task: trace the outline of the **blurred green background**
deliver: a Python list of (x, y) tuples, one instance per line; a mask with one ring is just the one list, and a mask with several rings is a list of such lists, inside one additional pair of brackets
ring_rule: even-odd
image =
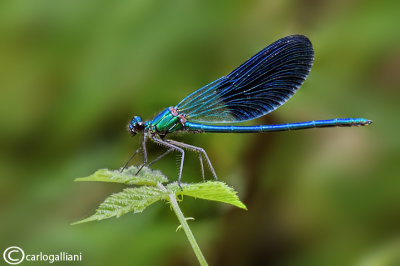
[[(69, 224), (92, 214), (105, 197), (123, 188), (112, 184), (73, 183), (74, 178), (88, 175), (100, 168), (118, 169), (138, 146), (139, 137), (130, 138), (125, 126), (134, 114), (149, 119), (164, 108), (176, 104), (186, 95), (232, 70), (273, 41), (290, 34), (305, 34), (314, 42), (315, 62), (307, 81), (290, 101), (273, 113), (250, 124), (294, 122), (342, 117), (365, 117), (375, 122), (367, 128), (337, 128), (266, 134), (231, 135), (211, 134), (179, 136), (175, 139), (206, 148), (219, 177), (236, 188), (249, 210), (245, 211), (222, 204), (187, 198), (181, 203), (184, 214), (196, 218), (190, 224), (210, 265), (400, 265), (400, 182), (399, 173), (400, 151), (399, 125), (400, 67), (400, 1), (314, 1), (148, 1), (52, 1), (2, 0), (0, 4), (0, 144), (0, 250), (16, 244), (29, 253), (83, 252), (82, 265), (198, 265), (182, 230), (176, 233), (177, 219), (165, 203), (157, 203), (139, 215), (130, 214), (120, 218), (76, 226)], [(199, 180), (201, 176), (197, 156), (189, 153), (182, 176), (186, 181)], [(152, 166), (175, 180), (177, 174), (177, 153)], [(155, 145), (149, 145), (150, 152), (154, 157), (162, 151)]]

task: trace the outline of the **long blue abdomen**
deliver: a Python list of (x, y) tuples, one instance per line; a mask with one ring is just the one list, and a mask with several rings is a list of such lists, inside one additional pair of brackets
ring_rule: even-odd
[(369, 125), (372, 121), (362, 118), (343, 118), (341, 119), (319, 120), (303, 122), (283, 124), (271, 125), (242, 126), (224, 125), (209, 125), (187, 122), (184, 127), (184, 130), (198, 132), (221, 133), (250, 133), (267, 132), (284, 131), (305, 129), (312, 128), (337, 127), (364, 126)]

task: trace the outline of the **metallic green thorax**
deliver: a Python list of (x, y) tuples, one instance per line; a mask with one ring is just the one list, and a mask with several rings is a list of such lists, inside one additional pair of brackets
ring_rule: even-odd
[(162, 112), (158, 115), (152, 120), (151, 121), (147, 121), (145, 125), (147, 130), (151, 132), (155, 132), (164, 135), (168, 133), (171, 133), (180, 129), (182, 129), (183, 125), (182, 125), (180, 117), (175, 113), (175, 116), (171, 110), (172, 107), (169, 107)]

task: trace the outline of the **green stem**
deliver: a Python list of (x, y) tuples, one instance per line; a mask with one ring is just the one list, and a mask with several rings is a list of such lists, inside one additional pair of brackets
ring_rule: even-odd
[[(199, 262), (202, 266), (208, 265), (203, 254), (202, 253), (199, 247), (193, 234), (190, 229), (188, 224), (181, 210), (177, 201), (175, 193), (171, 193), (167, 196), (169, 196), (169, 200), (172, 207), (181, 224), (182, 227), (188, 239), (197, 258)], [(159, 183), (158, 186), (162, 188), (165, 192), (166, 191), (165, 187)]]

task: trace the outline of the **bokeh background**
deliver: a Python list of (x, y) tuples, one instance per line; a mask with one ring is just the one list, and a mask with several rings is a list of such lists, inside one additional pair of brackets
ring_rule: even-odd
[[(0, 250), (16, 244), (29, 253), (83, 252), (82, 265), (198, 265), (183, 231), (175, 232), (178, 222), (170, 208), (162, 202), (153, 205), (143, 213), (76, 226), (69, 224), (91, 214), (107, 195), (121, 190), (122, 186), (93, 183), (73, 183), (74, 178), (88, 175), (100, 168), (118, 169), (137, 147), (139, 138), (130, 138), (125, 126), (134, 114), (149, 119), (164, 108), (178, 103), (184, 96), (230, 71), (273, 41), (290, 34), (305, 34), (312, 40), (315, 51), (315, 62), (307, 81), (292, 99), (277, 111), (249, 124), (294, 122), (342, 117), (363, 117), (374, 120), (374, 125), (364, 128), (337, 128), (266, 134), (228, 135), (211, 134), (180, 136), (175, 138), (206, 149), (220, 178), (237, 189), (249, 211), (244, 211), (223, 204), (185, 198), (181, 205), (185, 215), (196, 218), (190, 224), (210, 265), (400, 265), (400, 140), (399, 136), (400, 56), (400, 1), (374, 1), (323, 0), (284, 1), (52, 1), (4, 0), (0, 4)], [(187, 181), (199, 180), (201, 176), (197, 156), (189, 154), (182, 177)], [(154, 165), (172, 179), (177, 177), (177, 153)], [(150, 145), (150, 152), (154, 157), (162, 151), (154, 145)]]

